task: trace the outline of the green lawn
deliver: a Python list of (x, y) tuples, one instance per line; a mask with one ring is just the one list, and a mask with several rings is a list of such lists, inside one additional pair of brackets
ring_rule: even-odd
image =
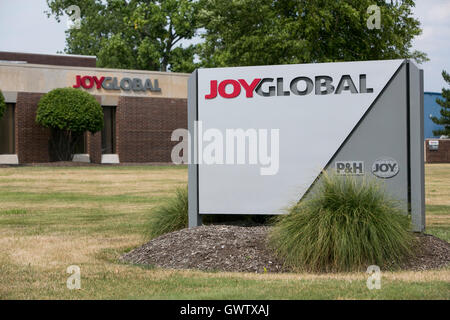
[(426, 213), (428, 218), (427, 223), (426, 233), (428, 233), (445, 240), (450, 243), (450, 206), (446, 205), (426, 205)]
[[(248, 274), (166, 270), (122, 264), (117, 261), (122, 253), (146, 242), (145, 225), (152, 208), (165, 198), (171, 196), (175, 187), (187, 184), (187, 171), (185, 167), (123, 166), (91, 167), (32, 167), (0, 168), (0, 299), (352, 299), (450, 299), (450, 268), (423, 272), (387, 272), (382, 274), (382, 289), (369, 291), (366, 286), (367, 274), (361, 273), (317, 275), (309, 274)], [(450, 242), (450, 165), (428, 165), (426, 169), (427, 197), (427, 231)], [(81, 290), (69, 290), (66, 286), (67, 275), (66, 268), (71, 265), (78, 265), (81, 269)]]

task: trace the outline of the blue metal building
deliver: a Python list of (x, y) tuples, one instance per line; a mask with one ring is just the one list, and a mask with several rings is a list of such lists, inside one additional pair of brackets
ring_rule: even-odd
[(435, 92), (424, 92), (424, 139), (435, 138), (439, 138), (439, 136), (433, 136), (433, 130), (441, 129), (444, 127), (434, 123), (431, 119), (432, 116), (441, 117), (440, 113), (441, 107), (436, 101), (437, 97), (438, 98), (442, 99), (442, 94)]

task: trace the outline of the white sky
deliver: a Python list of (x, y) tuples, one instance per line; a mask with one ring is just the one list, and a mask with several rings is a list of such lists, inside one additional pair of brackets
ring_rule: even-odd
[[(46, 0), (0, 0), (0, 51), (10, 51), (44, 53), (55, 53), (64, 49), (65, 45), (65, 31), (67, 27), (67, 20), (63, 18), (60, 24), (52, 17), (48, 19), (44, 12), (47, 8)], [(450, 72), (450, 0), (416, 0), (415, 14), (422, 24), (423, 34), (414, 41), (414, 49), (425, 51), (431, 60), (421, 66), (425, 71), (425, 91), (431, 91), (440, 92), (442, 87), (446, 86), (441, 76), (442, 69)]]

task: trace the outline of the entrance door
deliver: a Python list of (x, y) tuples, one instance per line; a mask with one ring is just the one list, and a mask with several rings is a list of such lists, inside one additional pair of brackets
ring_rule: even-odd
[(116, 154), (116, 149), (115, 147), (116, 143), (116, 135), (115, 128), (116, 124), (115, 117), (116, 108), (112, 106), (103, 106), (104, 120), (104, 126), (102, 130), (102, 154)]
[(2, 118), (0, 120), (0, 154), (15, 154), (15, 143), (14, 120), (14, 104), (8, 104)]

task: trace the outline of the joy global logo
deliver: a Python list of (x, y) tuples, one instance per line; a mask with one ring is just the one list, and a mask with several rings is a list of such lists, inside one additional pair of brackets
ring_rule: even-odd
[(382, 158), (380, 158), (375, 161), (372, 166), (372, 173), (376, 176), (380, 178), (391, 178), (397, 175), (399, 171), (399, 168), (398, 163), (395, 159), (386, 157)]

